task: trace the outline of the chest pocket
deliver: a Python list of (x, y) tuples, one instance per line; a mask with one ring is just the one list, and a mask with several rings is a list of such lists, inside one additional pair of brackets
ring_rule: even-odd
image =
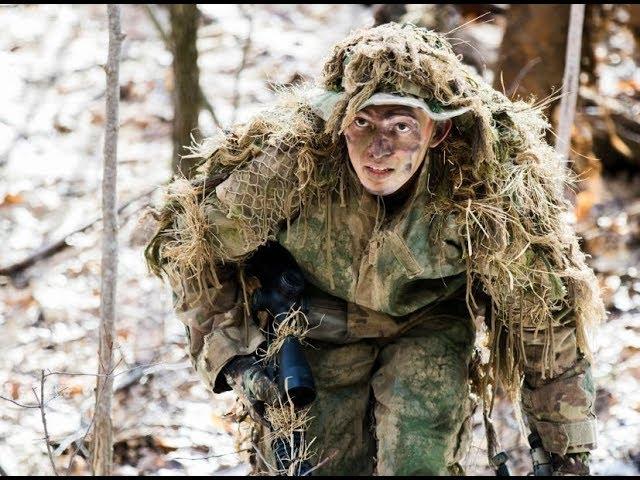
[(396, 316), (404, 316), (430, 304), (445, 298), (466, 283), (465, 276), (460, 274), (465, 271), (465, 265), (462, 259), (462, 249), (457, 246), (455, 224), (444, 219), (436, 219), (432, 222), (417, 214), (405, 223), (378, 233), (370, 242), (368, 254), (361, 263), (356, 288), (355, 303), (370, 309)]
[(386, 234), (385, 239), (389, 245), (390, 249), (394, 256), (406, 271), (406, 275), (409, 280), (415, 278), (423, 273), (425, 269), (416, 259), (404, 241), (396, 231), (390, 231)]

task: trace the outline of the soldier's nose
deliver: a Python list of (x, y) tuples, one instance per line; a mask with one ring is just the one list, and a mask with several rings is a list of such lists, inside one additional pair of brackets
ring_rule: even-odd
[(369, 155), (375, 160), (379, 160), (385, 158), (393, 153), (393, 147), (391, 142), (382, 135), (377, 135), (373, 140), (368, 150)]

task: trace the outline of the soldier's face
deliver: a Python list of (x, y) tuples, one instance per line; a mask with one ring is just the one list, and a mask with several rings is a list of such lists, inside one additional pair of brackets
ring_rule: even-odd
[(435, 123), (422, 109), (403, 106), (387, 105), (383, 106), (370, 106), (358, 112), (354, 120), (345, 130), (345, 134), (350, 161), (361, 183), (369, 193), (382, 196), (394, 193), (409, 181), (423, 162), (428, 148), (435, 146), (445, 138), (451, 126), (450, 121), (439, 129), (438, 135), (434, 136)]

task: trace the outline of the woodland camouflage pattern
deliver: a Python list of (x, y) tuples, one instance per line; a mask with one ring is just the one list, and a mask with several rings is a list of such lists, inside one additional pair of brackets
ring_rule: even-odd
[[(443, 36), (411, 26), (388, 25), (355, 33), (336, 47), (324, 70), (323, 88), (345, 93), (324, 122), (304, 94), (283, 95), (283, 102), (229, 133), (203, 143), (198, 153), (204, 160), (194, 181), (175, 181), (160, 216), (161, 227), (147, 249), (148, 264), (158, 274), (164, 273), (174, 288), (176, 309), (189, 334), (190, 354), (197, 371), (215, 393), (230, 388), (219, 371), (235, 356), (252, 354), (264, 340), (261, 327), (250, 320), (246, 301), (257, 283), (243, 274), (246, 259), (268, 240), (278, 241), (296, 258), (310, 286), (311, 307), (308, 355), (320, 389), (312, 426), (320, 459), (336, 454), (322, 469), (323, 473), (413, 473), (459, 473), (472, 405), (469, 377), (474, 377), (473, 389), (488, 405), (498, 380), (520, 400), (530, 426), (539, 432), (546, 450), (561, 455), (595, 448), (594, 387), (590, 371), (589, 326), (605, 315), (594, 278), (563, 215), (567, 207), (562, 195), (567, 172), (542, 139), (546, 125), (538, 112), (526, 103), (509, 101), (461, 65)], [(455, 118), (451, 136), (424, 161), (416, 189), (398, 206), (365, 193), (353, 176), (340, 133), (361, 104), (376, 91), (401, 92), (426, 98), (435, 109), (469, 107), (469, 113)], [(484, 328), (480, 315), (485, 304), (490, 364), (470, 372), (475, 330)], [(375, 438), (366, 426), (370, 414), (375, 415)]]

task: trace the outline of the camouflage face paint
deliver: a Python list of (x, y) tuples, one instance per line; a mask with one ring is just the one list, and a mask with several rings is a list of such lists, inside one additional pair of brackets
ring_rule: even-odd
[(361, 183), (368, 192), (375, 195), (389, 195), (400, 189), (416, 172), (424, 160), (435, 125), (425, 112), (418, 108), (392, 105), (370, 106), (359, 112), (354, 120), (347, 128), (345, 132), (350, 161)]

